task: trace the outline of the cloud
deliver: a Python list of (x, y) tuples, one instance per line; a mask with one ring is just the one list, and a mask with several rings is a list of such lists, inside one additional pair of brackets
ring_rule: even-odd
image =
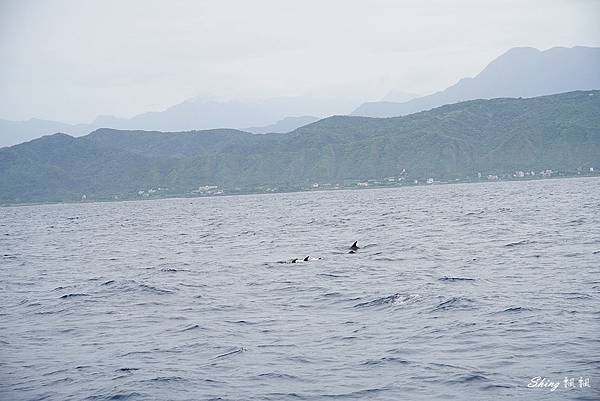
[(474, 75), (490, 61), (511, 47), (527, 45), (542, 48), (555, 46), (600, 45), (599, 2), (554, 0), (544, 2), (507, 0), (485, 1), (317, 1), (313, 0), (199, 1), (43, 1), (0, 1), (0, 118), (20, 119), (34, 116), (69, 121), (87, 121), (99, 114), (129, 116), (149, 110), (160, 110), (193, 95), (228, 98), (285, 96), (309, 93), (320, 96), (354, 96), (368, 101), (384, 96), (391, 88), (426, 94), (441, 89), (462, 77)]

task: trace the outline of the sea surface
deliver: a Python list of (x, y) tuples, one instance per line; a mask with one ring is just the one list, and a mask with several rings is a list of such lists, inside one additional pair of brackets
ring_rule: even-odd
[[(600, 178), (453, 185), (438, 185), (389, 189), (278, 194), (105, 203), (61, 204), (0, 208), (0, 400), (17, 400), (454, 400), (600, 400)], [(561, 384), (557, 389), (528, 387), (537, 376)], [(564, 377), (575, 378), (574, 388), (564, 388)], [(356, 240), (360, 249), (352, 255), (347, 249)], [(578, 378), (589, 379), (589, 387), (579, 388)], [(289, 263), (293, 258), (315, 258), (307, 262)]]

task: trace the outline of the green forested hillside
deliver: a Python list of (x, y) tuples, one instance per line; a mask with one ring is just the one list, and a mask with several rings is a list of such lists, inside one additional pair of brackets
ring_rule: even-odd
[(435, 177), (439, 179), (471, 176), (477, 173), (498, 174), (524, 170), (548, 169), (574, 171), (579, 168), (600, 167), (600, 91), (580, 91), (527, 99), (508, 99), (476, 100), (450, 105), (404, 117), (376, 118), (333, 116), (302, 127), (288, 134), (255, 135), (235, 130), (218, 130), (171, 133), (101, 129), (81, 138), (58, 134), (0, 150), (0, 201), (4, 203), (69, 200), (85, 194), (90, 198), (113, 196), (133, 196), (140, 190), (155, 187), (168, 187), (171, 193), (185, 193), (204, 185), (217, 185), (222, 188), (251, 189), (261, 185), (299, 186), (314, 182), (339, 182), (346, 179), (373, 179), (398, 175), (404, 168), (410, 177)]

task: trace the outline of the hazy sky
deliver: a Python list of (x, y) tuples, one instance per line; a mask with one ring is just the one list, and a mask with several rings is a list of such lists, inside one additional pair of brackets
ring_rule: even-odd
[(354, 1), (300, 0), (205, 1), (97, 0), (49, 1), (0, 0), (0, 118), (23, 119), (34, 117), (73, 122), (88, 122), (101, 113), (125, 117), (151, 110), (160, 110), (193, 96), (221, 99), (259, 98), (302, 95), (355, 98), (359, 101), (379, 99), (392, 89), (425, 94), (442, 89), (463, 77), (475, 75), (491, 60), (513, 46), (531, 46), (543, 49), (556, 46), (600, 46), (600, 1), (580, 0), (426, 1), (374, 0)]

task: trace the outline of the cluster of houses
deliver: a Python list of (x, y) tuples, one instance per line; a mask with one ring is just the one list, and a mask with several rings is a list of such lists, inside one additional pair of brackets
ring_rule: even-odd
[(205, 186), (201, 186), (197, 189), (192, 191), (193, 194), (204, 195), (219, 195), (223, 194), (223, 189), (221, 189), (216, 185), (203, 185)]
[[(551, 177), (555, 174), (553, 170), (548, 169), (537, 172), (533, 171), (516, 171), (511, 175), (505, 174), (500, 176), (496, 174), (489, 174), (485, 177), (489, 181), (496, 181), (501, 179), (520, 178), (529, 178), (538, 177), (547, 178)], [(478, 179), (482, 179), (482, 174), (478, 172)]]
[[(449, 181), (440, 180), (433, 177), (421, 178), (417, 179), (409, 177), (405, 169), (403, 169), (398, 176), (390, 176), (379, 179), (357, 180), (346, 179), (340, 182), (335, 183), (325, 182), (314, 182), (304, 185), (292, 186), (284, 185), (284, 187), (276, 186), (260, 186), (252, 188), (239, 188), (227, 189), (221, 188), (217, 185), (203, 185), (190, 192), (191, 195), (202, 196), (213, 196), (217, 195), (246, 193), (250, 192), (255, 193), (265, 192), (270, 193), (303, 190), (327, 190), (374, 187), (427, 184), (425, 185), (449, 183)], [(479, 171), (475, 177), (454, 178), (451, 182), (470, 181), (479, 181), (483, 180), (494, 181), (516, 179), (549, 178), (559, 174), (551, 169), (546, 169), (537, 172), (529, 170), (529, 171), (518, 170), (511, 174), (483, 174)], [(164, 191), (168, 191), (168, 188), (159, 187), (138, 191), (138, 197), (150, 197)], [(589, 171), (590, 174), (597, 174), (592, 166), (584, 169), (578, 169), (578, 174)], [(84, 194), (82, 201), (86, 199)]]
[[(406, 185), (435, 184), (448, 183), (449, 181), (440, 180), (430, 177), (423, 179), (409, 179), (405, 169), (398, 177), (386, 177), (380, 180), (373, 179), (365, 180), (344, 180), (342, 184), (319, 183), (315, 182), (308, 187), (302, 189), (330, 189), (353, 188), (351, 187), (362, 188), (372, 186), (376, 187), (390, 185)], [(477, 180), (484, 180), (493, 181), (524, 178), (549, 178), (557, 175), (558, 173), (551, 169), (545, 169), (537, 172), (533, 171), (526, 171), (518, 170), (511, 174), (490, 174), (484, 175), (480, 172), (477, 173)], [(463, 179), (459, 178), (453, 179), (452, 182), (469, 181), (473, 181), (473, 177), (464, 177)], [(589, 167), (589, 173), (593, 174), (595, 171), (593, 167)], [(578, 175), (584, 170), (580, 169)], [(588, 172), (588, 168), (584, 169)]]
[(140, 197), (150, 197), (159, 193), (168, 191), (169, 189), (165, 187), (158, 187), (156, 188), (151, 188), (147, 190), (139, 190), (137, 194)]

